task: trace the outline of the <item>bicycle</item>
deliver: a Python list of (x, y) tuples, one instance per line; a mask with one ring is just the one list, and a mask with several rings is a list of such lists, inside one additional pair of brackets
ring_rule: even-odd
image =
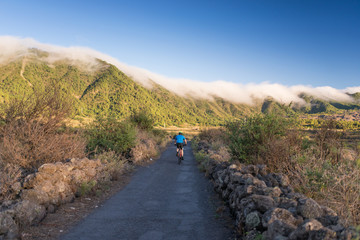
[(180, 150), (177, 152), (178, 159), (178, 163), (180, 166), (182, 159), (183, 161), (183, 151), (181, 151), (181, 148), (177, 148)]
[(184, 160), (183, 155), (184, 147), (186, 144), (185, 145), (177, 146), (177, 150), (178, 164), (180, 165), (182, 160)]

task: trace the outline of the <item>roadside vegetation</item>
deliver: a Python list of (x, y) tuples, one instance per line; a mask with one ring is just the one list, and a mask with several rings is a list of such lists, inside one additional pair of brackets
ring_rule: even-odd
[(305, 131), (299, 120), (282, 116), (278, 114), (257, 114), (241, 120), (228, 123), (226, 127), (219, 129), (211, 129), (203, 131), (198, 137), (194, 139), (195, 147), (198, 151), (195, 155), (202, 169), (206, 170), (206, 163), (210, 158), (220, 161), (229, 161), (240, 164), (265, 164), (270, 171), (283, 173), (287, 175), (296, 191), (300, 192), (333, 209), (341, 216), (345, 225), (360, 225), (360, 148), (358, 131), (349, 131), (346, 127), (338, 128), (344, 124), (334, 120), (323, 121), (310, 131)]
[[(80, 127), (72, 127), (67, 124), (69, 119), (74, 116), (74, 102), (59, 91), (59, 85), (54, 84), (48, 88), (36, 90), (33, 94), (29, 94), (21, 98), (13, 98), (5, 104), (1, 103), (0, 114), (0, 201), (17, 199), (19, 192), (19, 183), (23, 182), (27, 175), (36, 172), (41, 165), (48, 163), (64, 162), (72, 158), (80, 159), (86, 157), (90, 159), (99, 159), (106, 165), (105, 169), (111, 176), (112, 181), (120, 178), (123, 173), (131, 169), (134, 164), (141, 164), (143, 160), (155, 157), (159, 154), (159, 146), (163, 147), (166, 143), (166, 132), (153, 128), (154, 122), (145, 112), (138, 112), (125, 119), (120, 120), (110, 115), (97, 117), (94, 121)], [(87, 189), (94, 189), (99, 187), (90, 182), (82, 185), (80, 191), (82, 193), (91, 192)]]

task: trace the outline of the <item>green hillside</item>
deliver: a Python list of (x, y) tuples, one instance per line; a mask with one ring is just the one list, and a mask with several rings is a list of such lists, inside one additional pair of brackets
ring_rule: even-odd
[(143, 111), (151, 115), (157, 125), (164, 126), (177, 125), (222, 125), (227, 121), (243, 117), (252, 113), (263, 112), (277, 112), (287, 114), (299, 113), (304, 114), (332, 114), (352, 110), (358, 111), (360, 107), (360, 93), (353, 94), (354, 102), (350, 103), (334, 102), (325, 101), (302, 93), (301, 97), (308, 104), (304, 105), (292, 104), (288, 105), (279, 103), (270, 97), (262, 101), (258, 100), (255, 106), (233, 103), (217, 97), (210, 101), (193, 97), (181, 97), (154, 83), (151, 90), (134, 81), (114, 66), (105, 62), (98, 60), (99, 67), (91, 72), (68, 62), (64, 60), (49, 65), (41, 60), (48, 53), (31, 48), (28, 56), (0, 66), (0, 101), (6, 103), (12, 98), (22, 98), (36, 91), (44, 91), (58, 85), (63, 97), (70, 98), (74, 101), (74, 106), (76, 115), (87, 117), (112, 114), (119, 119), (124, 119), (135, 113)]
[(239, 118), (252, 112), (258, 112), (260, 108), (252, 107), (241, 104), (235, 104), (216, 97), (213, 101), (190, 98), (183, 98), (155, 84), (152, 89), (147, 89), (140, 84), (134, 81), (114, 66), (100, 61), (99, 62), (102, 66), (101, 70), (92, 72), (88, 72), (66, 62), (58, 62), (51, 66), (37, 59), (24, 58), (0, 67), (0, 101), (6, 102), (13, 98), (20, 98), (31, 93), (35, 90), (45, 90), (55, 84), (59, 85), (65, 97), (71, 98), (75, 101), (76, 115), (93, 117), (97, 115), (113, 114), (120, 119), (125, 118), (136, 112), (144, 111), (150, 114), (157, 124), (162, 126), (190, 124), (191, 125), (220, 125), (229, 119)]

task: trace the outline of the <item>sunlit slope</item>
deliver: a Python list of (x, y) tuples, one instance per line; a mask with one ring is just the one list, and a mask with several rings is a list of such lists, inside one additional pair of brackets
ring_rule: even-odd
[(40, 89), (45, 90), (55, 84), (59, 85), (63, 94), (70, 98), (74, 98), (76, 111), (78, 115), (89, 116), (112, 114), (121, 119), (130, 116), (133, 112), (145, 111), (152, 115), (158, 125), (179, 125), (183, 124), (200, 125), (217, 125), (222, 124), (226, 121), (242, 117), (251, 113), (260, 111), (260, 108), (239, 104), (232, 103), (216, 97), (212, 100), (205, 100), (197, 99), (195, 96), (183, 98), (155, 84), (149, 89), (134, 81), (114, 66), (101, 61), (100, 60), (98, 69), (90, 72), (84, 70), (80, 67), (70, 64), (65, 61), (59, 62), (49, 65), (36, 59), (23, 58), (16, 61), (0, 66), (0, 95), (1, 101), (9, 101), (10, 98), (20, 98), (33, 92)]

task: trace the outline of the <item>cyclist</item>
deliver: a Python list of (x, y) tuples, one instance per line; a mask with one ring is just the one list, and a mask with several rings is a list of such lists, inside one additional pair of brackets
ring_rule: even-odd
[(179, 153), (179, 149), (181, 152), (181, 156), (183, 156), (183, 149), (184, 143), (186, 146), (187, 142), (187, 141), (185, 137), (183, 136), (181, 130), (178, 135), (175, 136), (175, 141), (174, 143), (177, 147), (177, 151), (176, 155), (177, 157)]

